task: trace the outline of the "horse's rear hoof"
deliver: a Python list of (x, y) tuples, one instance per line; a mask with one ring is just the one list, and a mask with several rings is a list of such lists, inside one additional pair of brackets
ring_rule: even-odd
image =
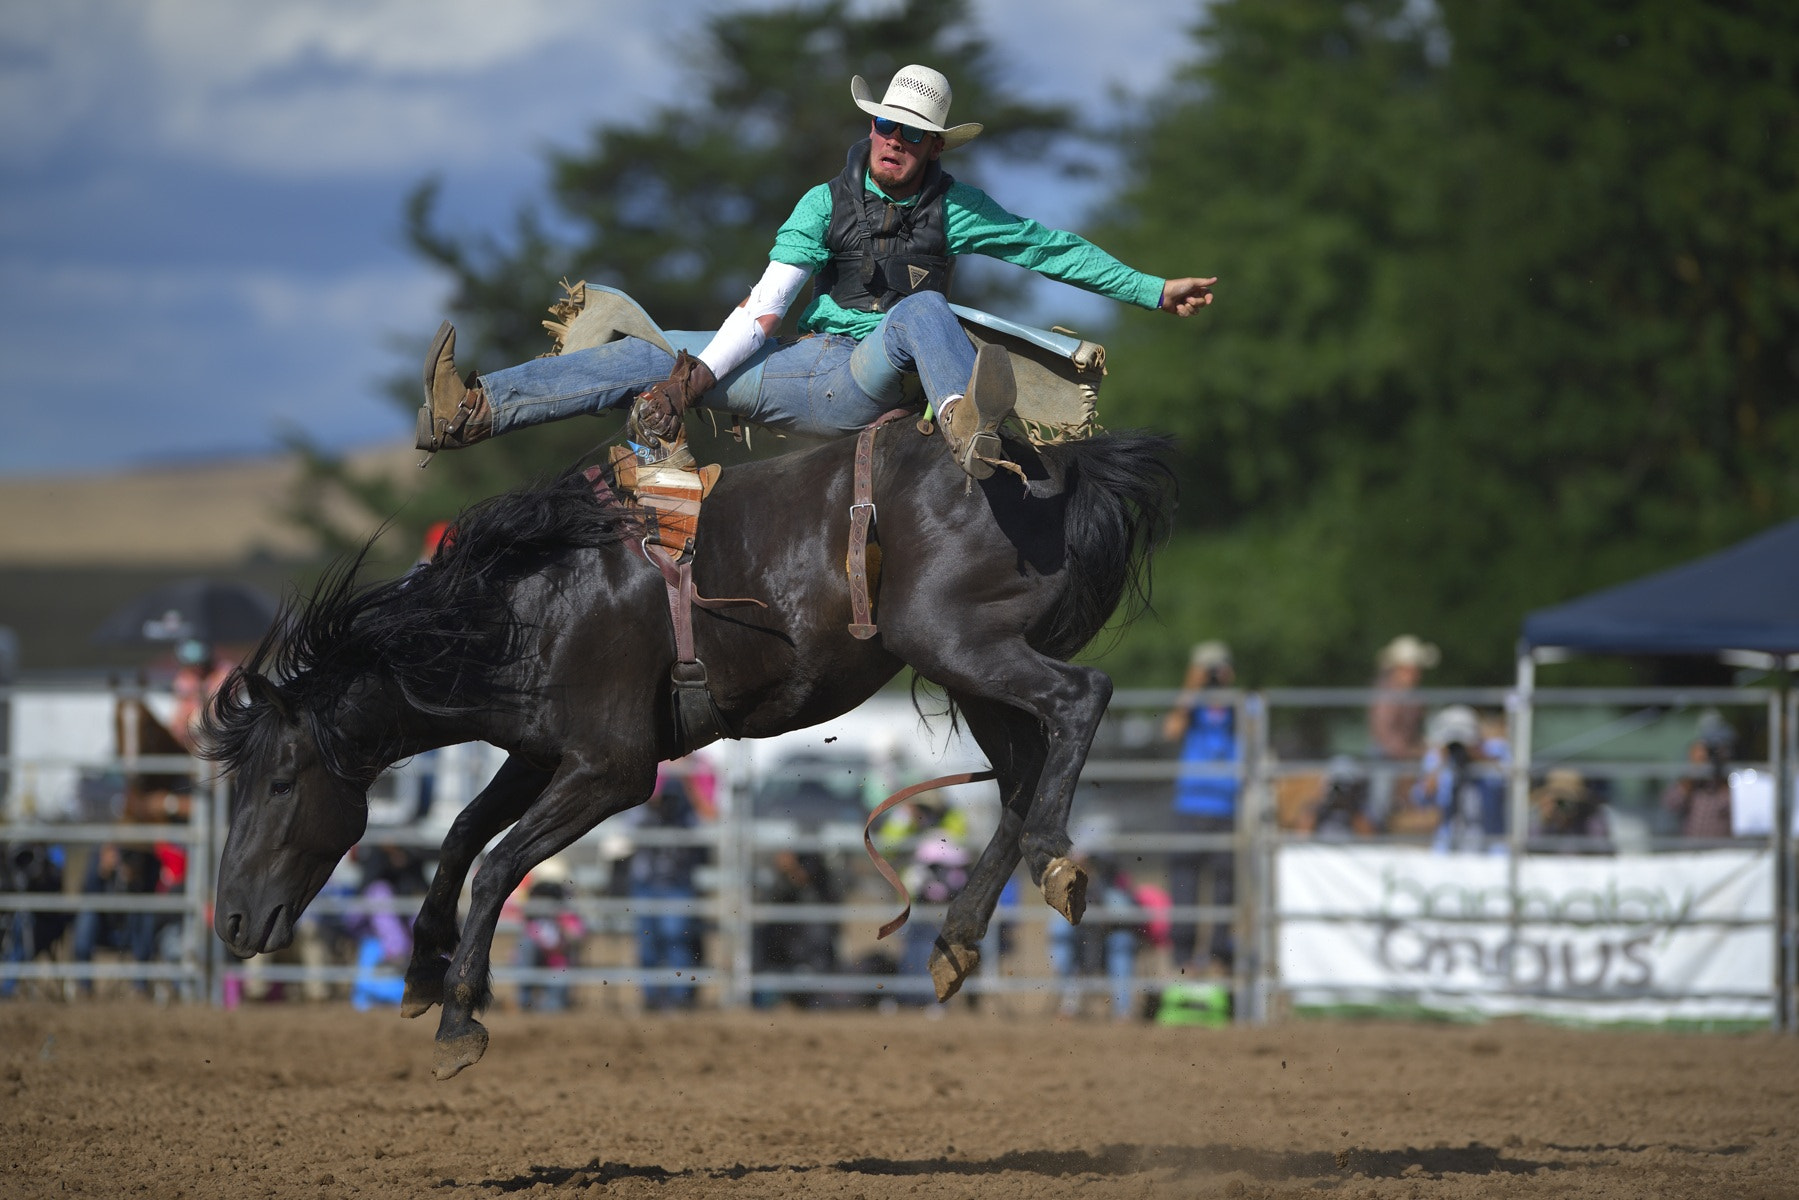
[(440, 979), (433, 984), (416, 984), (409, 979), (405, 985), (399, 1013), (404, 1018), (416, 1018), (423, 1015), (436, 1005), (442, 1003), (442, 983)]
[(977, 947), (952, 945), (938, 940), (930, 956), (928, 966), (939, 1002), (946, 1002), (958, 992), (965, 979), (974, 973), (981, 957)]
[(1068, 858), (1057, 858), (1051, 862), (1042, 877), (1042, 892), (1047, 903), (1066, 918), (1071, 925), (1078, 925), (1086, 909), (1088, 877), (1083, 868)]
[(489, 1036), (485, 1028), (478, 1023), (473, 1023), (470, 1031), (449, 1040), (439, 1040), (436, 1044), (433, 1071), (434, 1077), (440, 1081), (449, 1079), (480, 1060), (488, 1044)]

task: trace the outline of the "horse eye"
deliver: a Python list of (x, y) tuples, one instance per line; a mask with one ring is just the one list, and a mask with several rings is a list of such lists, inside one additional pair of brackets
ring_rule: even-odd
[(293, 787), (292, 781), (286, 780), (271, 781), (270, 788), (271, 792), (275, 795), (287, 795), (292, 791)]

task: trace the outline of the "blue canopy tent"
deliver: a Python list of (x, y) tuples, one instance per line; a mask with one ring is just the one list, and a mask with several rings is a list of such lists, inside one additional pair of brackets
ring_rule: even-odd
[[(1529, 762), (1535, 667), (1581, 653), (1620, 655), (1705, 655), (1743, 666), (1799, 669), (1799, 520), (1793, 520), (1700, 559), (1529, 614), (1523, 622), (1517, 661), (1517, 694), (1522, 699), (1519, 756)], [(1779, 993), (1776, 1023), (1792, 1030), (1799, 1024), (1793, 1001), (1799, 993), (1799, 962), (1790, 941), (1799, 919), (1792, 876), (1794, 787), (1791, 764), (1799, 755), (1799, 693), (1784, 687), (1770, 699), (1770, 763), (1778, 781), (1772, 847), (1783, 868), (1776, 873), (1776, 949)], [(1523, 819), (1526, 781), (1519, 772), (1513, 790), (1513, 819)]]
[(1535, 661), (1550, 661), (1556, 650), (1611, 654), (1715, 654), (1770, 667), (1799, 652), (1799, 520), (1794, 520), (1701, 559), (1529, 614), (1523, 623), (1521, 652), (1537, 651)]

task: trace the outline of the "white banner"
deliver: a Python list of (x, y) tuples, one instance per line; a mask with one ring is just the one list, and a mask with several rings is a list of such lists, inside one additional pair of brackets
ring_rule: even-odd
[(1771, 1019), (1774, 1007), (1774, 858), (1766, 848), (1630, 857), (1533, 856), (1521, 862), (1516, 904), (1508, 887), (1508, 860), (1503, 856), (1440, 854), (1412, 847), (1288, 845), (1277, 851), (1276, 876), (1281, 986), (1301, 1006), (1359, 1004), (1414, 1006), (1445, 1013), (1526, 1014), (1590, 1021), (1759, 1021)]

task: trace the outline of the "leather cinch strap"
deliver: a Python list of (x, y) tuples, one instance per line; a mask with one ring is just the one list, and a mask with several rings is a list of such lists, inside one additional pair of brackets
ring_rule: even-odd
[(864, 833), (865, 849), (878, 871), (894, 888), (904, 904), (904, 909), (898, 916), (881, 926), (876, 939), (884, 939), (905, 925), (911, 913), (911, 897), (900, 877), (876, 849), (872, 840), (871, 831), (876, 821), (895, 806), (922, 792), (933, 789), (995, 779), (996, 771), (988, 770), (981, 772), (967, 772), (926, 781), (905, 788), (887, 798), (871, 812), (865, 824)]
[(848, 628), (852, 636), (860, 640), (870, 639), (879, 631), (872, 618), (871, 572), (878, 574), (879, 560), (878, 543), (874, 548), (874, 558), (870, 558), (870, 529), (876, 515), (872, 489), (872, 465), (875, 433), (881, 426), (910, 414), (909, 410), (894, 408), (858, 433), (854, 459), (853, 488), (846, 568), (849, 583), (852, 621)]
[(692, 606), (714, 609), (750, 604), (767, 607), (762, 601), (751, 598), (710, 599), (699, 596), (694, 590), (691, 559), (674, 560), (663, 546), (646, 539), (639, 545), (643, 554), (663, 575), (676, 644), (677, 660), (671, 668), (674, 708), (681, 753), (685, 755), (719, 738), (736, 737), (711, 694), (705, 665), (696, 658), (692, 625)]
[[(711, 695), (706, 668), (697, 658), (692, 621), (693, 606), (713, 610), (744, 605), (768, 606), (755, 598), (709, 598), (698, 595), (693, 585), (691, 557), (675, 558), (664, 545), (647, 536), (636, 544), (640, 553), (660, 571), (664, 581), (676, 644), (677, 660), (671, 668), (674, 713), (683, 755), (720, 738), (735, 736)], [(602, 468), (595, 466), (584, 471), (597, 500), (604, 504), (620, 503)]]

